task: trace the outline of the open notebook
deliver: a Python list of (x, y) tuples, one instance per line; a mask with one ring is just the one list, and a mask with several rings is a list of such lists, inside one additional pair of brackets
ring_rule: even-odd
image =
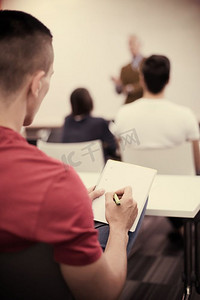
[[(115, 191), (126, 186), (132, 186), (133, 197), (137, 203), (138, 207), (138, 215), (130, 231), (134, 231), (136, 227), (141, 214), (145, 203), (149, 194), (150, 189), (157, 171), (156, 170), (140, 166), (128, 163), (121, 162), (113, 160), (108, 160), (101, 174), (95, 189), (104, 189), (106, 193), (107, 191)], [(107, 223), (105, 216), (105, 195), (93, 200), (93, 206), (94, 220), (103, 222)]]

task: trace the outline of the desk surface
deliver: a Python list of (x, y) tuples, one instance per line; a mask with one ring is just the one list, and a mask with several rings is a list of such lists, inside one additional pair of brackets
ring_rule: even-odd
[[(178, 217), (193, 218), (197, 213), (200, 209), (200, 176), (188, 176), (162, 175), (156, 175), (155, 179), (150, 192), (146, 215), (162, 216), (171, 217)], [(100, 173), (79, 173), (80, 176), (87, 188), (96, 184)]]

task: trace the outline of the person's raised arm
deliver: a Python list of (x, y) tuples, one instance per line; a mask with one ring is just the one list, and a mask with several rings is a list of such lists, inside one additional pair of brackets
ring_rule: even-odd
[(121, 94), (123, 90), (123, 85), (120, 78), (112, 76), (111, 79), (113, 82), (115, 86), (115, 89), (118, 94)]
[(106, 218), (110, 226), (110, 232), (107, 245), (105, 251), (97, 261), (89, 265), (83, 266), (72, 266), (61, 264), (61, 270), (68, 285), (76, 299), (81, 300), (87, 299), (104, 300), (113, 300), (118, 298), (123, 288), (125, 282), (127, 270), (127, 258), (126, 249), (128, 241), (128, 232), (132, 225), (138, 213), (136, 202), (132, 199), (132, 191), (130, 187), (126, 187), (116, 192), (121, 196), (121, 205), (116, 205), (113, 199), (114, 192), (108, 193), (106, 195)]

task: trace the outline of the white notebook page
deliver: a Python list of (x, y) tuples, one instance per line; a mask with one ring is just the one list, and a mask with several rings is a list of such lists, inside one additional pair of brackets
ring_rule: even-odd
[[(137, 202), (138, 208), (138, 215), (130, 231), (134, 231), (136, 227), (141, 214), (145, 203), (149, 194), (150, 189), (154, 179), (157, 172), (156, 170), (132, 164), (128, 163), (121, 162), (113, 160), (108, 160), (101, 174), (98, 182), (95, 189), (103, 189), (107, 192), (111, 191), (115, 191), (126, 186), (132, 186), (133, 198)], [(105, 195), (104, 195), (94, 200), (92, 206), (93, 206), (94, 220), (103, 222), (107, 223), (105, 216)]]

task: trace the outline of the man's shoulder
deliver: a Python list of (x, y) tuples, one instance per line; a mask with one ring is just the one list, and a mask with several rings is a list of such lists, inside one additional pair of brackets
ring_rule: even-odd
[(191, 108), (187, 106), (180, 104), (176, 103), (166, 100), (162, 103), (170, 107), (175, 111), (184, 115), (190, 115), (195, 116), (195, 115)]
[(11, 169), (15, 170), (19, 168), (19, 169), (23, 169), (24, 175), (27, 174), (27, 176), (36, 173), (45, 173), (50, 174), (55, 172), (58, 173), (63, 172), (64, 168), (63, 166), (63, 162), (55, 159), (49, 156), (43, 152), (34, 145), (30, 144), (25, 140), (20, 140), (11, 142), (7, 148), (5, 146), (1, 147), (2, 153), (2, 160), (3, 158), (7, 159), (9, 155), (9, 160), (7, 160), (7, 165), (11, 167)]
[(28, 143), (24, 137), (17, 133), (9, 129), (5, 129), (1, 134), (2, 137), (0, 145), (1, 152), (0, 161), (2, 167), (9, 176), (14, 176), (20, 172), (20, 170), (23, 170), (23, 176), (33, 176), (37, 173), (39, 174), (55, 170), (61, 171), (64, 169), (62, 161), (59, 161), (48, 156), (34, 145)]

